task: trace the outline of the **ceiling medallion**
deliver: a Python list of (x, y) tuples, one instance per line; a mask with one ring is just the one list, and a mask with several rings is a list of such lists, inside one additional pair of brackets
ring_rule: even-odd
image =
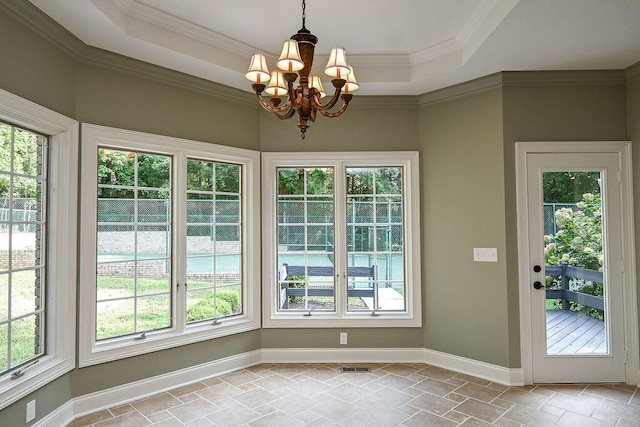
[[(313, 62), (314, 50), (318, 38), (306, 29), (305, 0), (302, 0), (302, 28), (288, 40), (285, 41), (281, 54), (277, 62), (277, 67), (283, 71), (275, 71), (270, 74), (266, 64), (265, 56), (259, 53), (253, 55), (246, 77), (253, 82), (252, 87), (256, 94), (261, 105), (267, 110), (274, 113), (281, 120), (289, 119), (297, 112), (299, 118), (298, 127), (304, 140), (310, 122), (314, 122), (318, 112), (325, 117), (334, 118), (343, 114), (352, 98), (352, 94), (359, 86), (355, 78), (353, 68), (347, 64), (345, 49), (341, 47), (334, 47), (331, 51), (328, 63), (325, 68), (325, 74), (332, 78), (331, 82), (335, 89), (333, 97), (324, 106), (319, 99), (326, 97), (319, 75), (310, 75)], [(329, 112), (341, 98), (343, 102), (340, 108), (334, 112)], [(270, 100), (264, 99), (263, 92), (270, 95)], [(281, 96), (286, 96), (286, 102), (282, 104)], [(298, 87), (294, 87), (294, 82), (299, 79)]]

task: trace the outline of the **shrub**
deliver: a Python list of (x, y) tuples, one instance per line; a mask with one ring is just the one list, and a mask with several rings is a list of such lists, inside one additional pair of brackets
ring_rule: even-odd
[(214, 295), (213, 293), (195, 303), (188, 308), (187, 317), (187, 321), (190, 322), (220, 317), (239, 312), (239, 296), (236, 291), (228, 290), (220, 290), (216, 292), (216, 297), (214, 300)]
[[(560, 265), (565, 264), (581, 268), (598, 271), (602, 271), (604, 260), (602, 242), (602, 223), (601, 194), (585, 193), (576, 205), (576, 210), (569, 208), (561, 208), (555, 212), (556, 223), (558, 231), (553, 235), (544, 235), (545, 245), (544, 253), (546, 265)], [(600, 297), (604, 295), (603, 284), (576, 279), (572, 279), (570, 283), (570, 290)], [(603, 320), (603, 311), (571, 302), (571, 309)], [(561, 286), (557, 277), (547, 277), (547, 286), (552, 288)], [(552, 308), (557, 308), (557, 304), (550, 302)]]

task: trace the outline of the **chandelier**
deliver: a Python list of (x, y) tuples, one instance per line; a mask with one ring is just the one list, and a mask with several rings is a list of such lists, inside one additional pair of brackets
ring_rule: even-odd
[[(334, 47), (331, 51), (324, 73), (332, 78), (331, 82), (335, 89), (333, 96), (325, 105), (319, 100), (326, 96), (319, 75), (310, 75), (313, 62), (314, 50), (318, 38), (305, 28), (306, 12), (305, 0), (302, 0), (302, 28), (285, 42), (276, 66), (282, 71), (274, 71), (270, 74), (266, 64), (265, 55), (258, 53), (253, 55), (246, 77), (253, 82), (252, 86), (261, 105), (282, 120), (290, 119), (297, 111), (299, 120), (298, 125), (303, 140), (311, 122), (315, 121), (318, 111), (323, 117), (336, 118), (343, 114), (352, 98), (352, 94), (359, 86), (355, 78), (353, 68), (347, 64), (345, 49), (341, 47)], [(332, 111), (340, 98), (343, 102), (339, 109)], [(263, 92), (271, 96), (268, 100), (263, 96)], [(287, 96), (283, 105), (281, 96)], [(299, 79), (298, 86), (294, 88), (294, 83)]]

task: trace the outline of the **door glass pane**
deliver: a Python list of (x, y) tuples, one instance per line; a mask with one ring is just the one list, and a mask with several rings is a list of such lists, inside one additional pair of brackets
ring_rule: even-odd
[(381, 168), (347, 168), (347, 221), (348, 311), (364, 310), (403, 311), (406, 306), (404, 274), (403, 209), (403, 169), (399, 167), (385, 167)]
[(278, 237), (277, 248), (279, 310), (304, 310), (335, 311), (334, 237), (334, 172), (333, 168), (279, 168), (277, 172), (278, 183), (277, 208), (277, 231)]
[(609, 353), (609, 345), (605, 327), (606, 315), (605, 310), (606, 286), (603, 273), (605, 258), (603, 239), (603, 223), (601, 172), (573, 172), (547, 172), (543, 173), (544, 223), (544, 254), (545, 262), (547, 355), (588, 355)]

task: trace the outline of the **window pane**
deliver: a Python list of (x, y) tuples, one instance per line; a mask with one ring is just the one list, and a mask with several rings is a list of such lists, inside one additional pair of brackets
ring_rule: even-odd
[(25, 361), (33, 358), (40, 353), (40, 343), (39, 334), (40, 336), (39, 314), (30, 316), (15, 320), (11, 324), (11, 341), (10, 345), (11, 353), (11, 358), (10, 362), (12, 366), (19, 365)]
[(137, 155), (138, 163), (137, 167), (138, 173), (138, 187), (155, 188), (170, 188), (171, 167), (170, 169), (170, 157), (158, 155), (139, 154)]
[(134, 299), (130, 298), (129, 299), (98, 301), (97, 305), (96, 322), (97, 326), (96, 335), (96, 339), (99, 340), (116, 336), (131, 334), (135, 332), (134, 323), (135, 312), (134, 309)]
[(188, 190), (199, 190), (211, 192), (213, 189), (214, 184), (213, 163), (196, 160), (187, 160), (187, 186)]
[(347, 168), (347, 249), (349, 310), (377, 310), (386, 311), (405, 310), (404, 254), (402, 208), (402, 168)]
[(98, 152), (98, 184), (97, 275), (97, 322), (96, 339), (103, 339), (170, 327), (172, 310), (171, 265), (172, 248), (171, 235), (171, 158), (167, 156), (145, 154), (131, 151), (127, 152), (100, 148)]
[(45, 242), (46, 226), (45, 222), (46, 192), (46, 149), (47, 139), (41, 135), (4, 123), (0, 123), (0, 273), (0, 347), (0, 374), (43, 354), (45, 310), (42, 303), (45, 299)]
[(216, 191), (219, 193), (227, 193), (236, 194), (240, 193), (240, 187), (241, 183), (240, 178), (240, 166), (236, 165), (228, 164), (216, 163), (215, 167), (216, 185)]
[[(188, 159), (187, 192), (187, 243), (187, 321), (193, 323), (242, 313), (242, 257), (240, 213), (242, 209), (240, 189), (241, 169), (240, 165)], [(220, 299), (224, 288), (227, 296), (233, 303)], [(224, 286), (229, 284), (239, 285), (231, 288)]]
[(279, 168), (277, 172), (279, 193), (277, 203), (278, 223), (277, 228), (278, 240), (277, 244), (278, 256), (279, 310), (316, 310), (335, 311), (334, 241), (333, 168)]
[(99, 187), (102, 185), (125, 186), (132, 186), (135, 181), (135, 154), (131, 152), (127, 152), (105, 149), (98, 149), (98, 181)]

